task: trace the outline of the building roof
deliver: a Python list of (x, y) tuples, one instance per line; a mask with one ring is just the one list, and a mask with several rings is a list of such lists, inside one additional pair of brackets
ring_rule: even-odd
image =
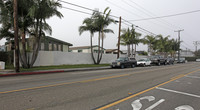
[[(113, 52), (118, 51), (118, 49), (106, 49), (106, 52)], [(120, 52), (122, 52), (121, 49)]]
[(55, 41), (66, 45), (73, 46), (73, 44), (60, 40), (52, 37), (46, 36), (45, 35), (45, 39), (47, 39)]
[[(78, 47), (74, 47), (68, 48), (71, 50), (84, 49), (90, 49), (91, 46), (80, 46)], [(99, 47), (96, 45), (92, 46), (95, 47)]]

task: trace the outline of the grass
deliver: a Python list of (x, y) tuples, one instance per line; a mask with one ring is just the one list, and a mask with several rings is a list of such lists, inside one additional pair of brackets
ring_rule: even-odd
[[(27, 69), (23, 68), (20, 68), (20, 71), (24, 72), (22, 71), (30, 71), (45, 70), (58, 69), (62, 69), (77, 68), (83, 68), (94, 67), (98, 67), (109, 66), (109, 64), (101, 64), (97, 65), (91, 64), (80, 64), (76, 65), (65, 65), (51, 66), (39, 66)], [(14, 69), (14, 66), (12, 65), (6, 65), (6, 69)]]

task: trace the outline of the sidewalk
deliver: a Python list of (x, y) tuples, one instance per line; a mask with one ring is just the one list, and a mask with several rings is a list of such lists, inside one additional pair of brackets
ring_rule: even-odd
[(96, 67), (82, 68), (78, 68), (64, 69), (58, 69), (46, 70), (34, 71), (30, 71), (15, 73), (15, 71), (13, 70), (0, 70), (0, 77), (9, 76), (25, 75), (29, 75), (40, 74), (55, 73), (64, 72), (69, 72), (84, 71), (99, 70), (105, 69), (109, 69), (111, 67), (109, 66), (105, 66), (103, 67)]

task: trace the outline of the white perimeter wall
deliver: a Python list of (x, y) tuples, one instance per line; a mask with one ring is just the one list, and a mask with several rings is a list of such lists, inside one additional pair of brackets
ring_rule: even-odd
[[(52, 51), (40, 51), (37, 58), (36, 62), (35, 62), (34, 66), (42, 66), (57, 65), (78, 64), (93, 64), (93, 61), (91, 57), (91, 53), (78, 53), (68, 52)], [(113, 54), (103, 54), (102, 61), (101, 59), (101, 64), (110, 63), (111, 63), (111, 62), (116, 60), (117, 55)], [(147, 56), (137, 56), (136, 59), (139, 59), (145, 57)], [(94, 53), (95, 57), (98, 55)]]

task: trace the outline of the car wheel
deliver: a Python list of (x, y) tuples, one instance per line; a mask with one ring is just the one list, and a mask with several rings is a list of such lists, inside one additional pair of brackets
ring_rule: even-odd
[(135, 66), (135, 64), (132, 64), (131, 67), (134, 68)]
[(161, 65), (159, 61), (157, 65), (160, 66)]
[(143, 67), (146, 67), (146, 64), (144, 62)]
[(124, 69), (124, 65), (119, 66), (122, 68), (120, 69)]

